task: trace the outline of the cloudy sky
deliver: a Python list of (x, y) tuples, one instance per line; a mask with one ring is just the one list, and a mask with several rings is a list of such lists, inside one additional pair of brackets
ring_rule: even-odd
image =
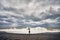
[(0, 28), (3, 27), (10, 27), (14, 26), (19, 27), (17, 26), (24, 27), (60, 27), (60, 0), (0, 0)]

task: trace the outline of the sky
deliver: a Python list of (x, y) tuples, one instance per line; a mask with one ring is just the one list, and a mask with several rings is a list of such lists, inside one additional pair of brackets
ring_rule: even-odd
[(10, 27), (14, 26), (19, 27), (53, 27), (60, 28), (60, 0), (0, 0), (0, 28), (3, 27), (3, 28), (6, 27)]

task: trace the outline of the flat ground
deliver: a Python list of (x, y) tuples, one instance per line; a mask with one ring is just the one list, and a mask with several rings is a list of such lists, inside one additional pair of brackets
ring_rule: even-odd
[(60, 33), (46, 33), (34, 34), (14, 34), (10, 33), (0, 32), (0, 40), (60, 40)]

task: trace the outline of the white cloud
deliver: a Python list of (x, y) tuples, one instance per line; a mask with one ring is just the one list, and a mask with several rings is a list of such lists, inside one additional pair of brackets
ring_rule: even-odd
[(56, 20), (50, 19), (45, 19), (47, 20), (43, 20), (43, 22), (52, 23), (58, 22)]
[[(46, 23), (47, 22), (48, 23), (53, 23), (52, 25), (54, 24), (55, 25), (54, 23), (58, 23), (59, 22), (60, 22), (59, 20), (58, 22), (58, 19), (56, 18), (60, 17), (60, 5), (58, 4), (60, 4), (59, 0), (0, 0), (0, 17), (1, 15), (0, 19), (3, 20), (5, 21), (3, 22), (6, 22), (10, 23), (11, 22), (10, 26), (11, 24), (15, 24), (25, 26), (25, 25), (28, 26), (26, 25), (30, 26), (28, 25), (33, 26), (41, 26), (41, 25)], [(57, 25), (59, 24), (56, 24), (56, 26)], [(6, 17), (5, 18), (5, 16), (6, 16)], [(6, 20), (7, 20), (8, 21), (6, 21)], [(47, 25), (48, 25), (49, 24), (47, 24)], [(51, 25), (52, 24), (50, 24), (50, 25)], [(59, 25), (59, 26), (60, 26), (60, 25)]]

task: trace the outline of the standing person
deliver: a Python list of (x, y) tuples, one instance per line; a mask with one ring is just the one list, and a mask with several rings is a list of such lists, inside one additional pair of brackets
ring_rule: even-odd
[(30, 35), (30, 28), (28, 26), (29, 33)]

